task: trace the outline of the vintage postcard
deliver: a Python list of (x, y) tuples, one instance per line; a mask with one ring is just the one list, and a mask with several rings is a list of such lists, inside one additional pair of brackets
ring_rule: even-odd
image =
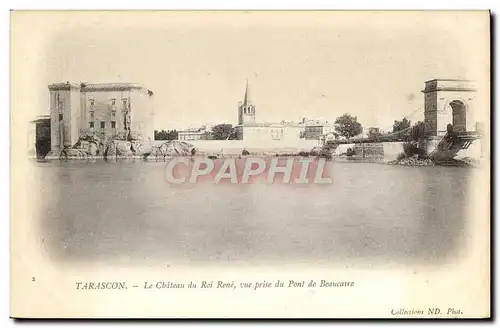
[(486, 11), (15, 11), (11, 12), (11, 316), (17, 318), (490, 318), (490, 13)]

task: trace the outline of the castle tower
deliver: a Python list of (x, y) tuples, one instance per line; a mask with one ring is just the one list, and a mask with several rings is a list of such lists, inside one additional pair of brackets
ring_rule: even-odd
[(242, 125), (250, 123), (255, 123), (255, 105), (252, 104), (250, 92), (250, 88), (247, 79), (246, 83), (246, 87), (243, 102), (240, 101), (238, 104), (238, 125)]
[(65, 83), (49, 84), (50, 100), (51, 144), (51, 151), (56, 154), (60, 151), (67, 147), (71, 147), (78, 139), (79, 134), (80, 114), (80, 85), (67, 82)]

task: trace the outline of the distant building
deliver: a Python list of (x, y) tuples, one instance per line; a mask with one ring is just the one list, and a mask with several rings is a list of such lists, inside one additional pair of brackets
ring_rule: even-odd
[(367, 130), (366, 137), (370, 137), (379, 136), (381, 135), (383, 131), (381, 131), (381, 129), (377, 127), (369, 127)]
[(43, 116), (38, 116), (35, 120), (30, 122), (30, 128), (28, 138), (28, 145), (29, 153), (30, 157), (43, 158), (48, 154), (51, 149), (51, 138), (50, 115), (41, 115)]
[(304, 121), (303, 123), (305, 127), (304, 130), (304, 138), (307, 140), (319, 140), (323, 137), (328, 134), (334, 133), (335, 129), (334, 123), (330, 121), (314, 120)]
[(238, 103), (238, 124), (235, 128), (238, 140), (244, 140), (256, 144), (279, 140), (292, 143), (299, 141), (304, 131), (304, 126), (297, 124), (288, 122), (274, 123), (264, 122), (266, 123), (256, 123), (256, 107), (252, 102), (250, 94), (250, 87), (247, 81), (244, 97), (243, 101)]
[(190, 141), (203, 140), (208, 132), (210, 132), (210, 130), (208, 126), (204, 126), (200, 128), (192, 128), (185, 130), (178, 131), (178, 140), (185, 141)]
[(102, 142), (121, 134), (126, 134), (140, 135), (143, 140), (154, 140), (152, 91), (140, 85), (127, 83), (76, 84), (67, 82), (49, 85), (50, 99), (51, 141), (51, 152), (56, 154), (65, 147), (72, 147), (83, 133), (95, 134)]
[(296, 124), (268, 123), (255, 123), (253, 124), (240, 125), (236, 127), (237, 139), (256, 143), (270, 141), (283, 141), (292, 142), (300, 140), (304, 129), (302, 126)]

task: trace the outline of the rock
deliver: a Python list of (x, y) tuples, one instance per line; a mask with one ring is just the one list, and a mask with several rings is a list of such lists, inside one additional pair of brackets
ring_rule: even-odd
[(158, 149), (161, 155), (164, 156), (193, 156), (196, 150), (194, 146), (185, 142), (174, 140), (170, 141), (162, 144)]
[(389, 164), (394, 165), (415, 166), (432, 166), (436, 164), (430, 159), (429, 158), (421, 159), (416, 156), (411, 156), (413, 157), (406, 157), (398, 160), (390, 161)]
[(116, 156), (116, 144), (113, 142), (109, 142), (105, 147), (104, 153), (104, 157), (106, 158), (114, 156)]
[(79, 137), (79, 141), (81, 141), (96, 142), (98, 145), (101, 141), (100, 138), (95, 135), (94, 132), (90, 131), (84, 131)]
[(99, 148), (97, 144), (93, 142), (90, 142), (88, 148), (88, 154), (92, 156), (94, 156), (98, 155), (99, 151)]
[(131, 131), (128, 137), (128, 140), (133, 141), (143, 141), (143, 139), (142, 135), (137, 132), (132, 131), (132, 133)]
[(114, 138), (112, 139), (117, 140), (124, 140), (126, 141), (128, 137), (128, 133), (124, 132), (118, 132)]
[(131, 142), (129, 141), (117, 140), (111, 140), (106, 146), (104, 153), (104, 157), (107, 158), (113, 157), (123, 158), (127, 158), (133, 156), (134, 154), (131, 148)]
[(154, 148), (153, 143), (149, 142), (145, 142), (137, 140), (133, 141), (131, 141), (131, 149), (135, 156), (144, 156), (145, 154), (152, 153)]
[(322, 150), (320, 147), (313, 147), (310, 152), (311, 155), (314, 156), (319, 156), (321, 154)]
[(131, 142), (128, 141), (118, 142), (116, 149), (116, 154), (119, 156), (130, 156), (134, 155), (131, 148)]
[(172, 140), (163, 143), (157, 146), (152, 146), (150, 151), (145, 148), (141, 155), (142, 157), (147, 155), (148, 159), (156, 158), (158, 160), (163, 160), (168, 157), (177, 156), (193, 156), (197, 152), (196, 148), (192, 145), (188, 143), (181, 141), (176, 140)]
[(68, 148), (60, 152), (60, 159), (87, 159), (87, 153), (80, 149)]

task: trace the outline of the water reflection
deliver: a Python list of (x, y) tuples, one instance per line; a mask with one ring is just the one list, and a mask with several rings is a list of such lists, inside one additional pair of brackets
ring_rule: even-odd
[(466, 221), (464, 210), (471, 169), (430, 167), (396, 167), (380, 164), (356, 163), (335, 163), (333, 167), (334, 184), (326, 186), (311, 185), (297, 186), (256, 184), (252, 185), (216, 185), (206, 184), (173, 186), (166, 182), (164, 173), (165, 163), (122, 162), (118, 163), (98, 161), (92, 163), (64, 162), (37, 163), (34, 180), (37, 186), (38, 214), (39, 230), (45, 241), (48, 253), (56, 260), (110, 260), (116, 258), (140, 259), (144, 258), (193, 262), (244, 261), (249, 263), (317, 261), (358, 261), (375, 264), (389, 261), (406, 262), (434, 259), (439, 261), (458, 252)]

